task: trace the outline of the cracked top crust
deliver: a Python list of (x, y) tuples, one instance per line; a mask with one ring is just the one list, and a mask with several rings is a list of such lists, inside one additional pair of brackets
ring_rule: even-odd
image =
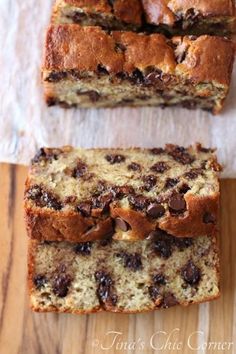
[(146, 16), (147, 22), (158, 25), (159, 24), (165, 24), (171, 26), (173, 26), (175, 22), (178, 18), (178, 14), (186, 14), (188, 10), (193, 9), (200, 14), (205, 17), (222, 16), (235, 16), (235, 5), (234, 1), (230, 0), (217, 0), (213, 1), (201, 0), (142, 0), (143, 5)]
[[(151, 67), (172, 75), (180, 76), (184, 78), (192, 80), (197, 83), (204, 82), (210, 82), (219, 84), (229, 86), (234, 57), (235, 47), (232, 42), (224, 38), (208, 36), (201, 36), (197, 38), (192, 36), (178, 37), (174, 37), (171, 41), (160, 34), (145, 35), (131, 32), (124, 32), (116, 31), (108, 34), (99, 27), (83, 27), (73, 25), (51, 25), (47, 33), (43, 71), (66, 71), (74, 69), (83, 72), (96, 72), (98, 65), (102, 65), (111, 75), (121, 72), (126, 72), (130, 73), (136, 68), (142, 71)], [(184, 51), (183, 59), (180, 64), (178, 61), (179, 53)], [(218, 55), (214, 55), (216, 46)], [(121, 47), (123, 50), (117, 50), (117, 46)]]

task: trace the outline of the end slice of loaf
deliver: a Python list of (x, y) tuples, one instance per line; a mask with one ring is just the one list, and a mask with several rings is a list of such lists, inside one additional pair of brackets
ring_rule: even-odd
[(61, 148), (42, 148), (33, 159), (26, 183), (25, 194), (25, 212), (28, 233), (30, 237), (38, 240), (84, 242), (104, 238), (113, 234), (116, 239), (133, 241), (147, 238), (151, 232), (159, 228), (178, 237), (198, 236), (204, 234), (211, 234), (216, 227), (219, 192), (218, 172), (220, 168), (213, 150), (204, 148), (200, 144), (186, 148), (170, 144), (163, 148), (143, 149), (139, 148), (121, 149), (87, 149), (73, 148), (69, 146)]
[(132, 313), (171, 307), (178, 304), (184, 306), (211, 300), (219, 297), (219, 260), (215, 236), (201, 236), (197, 238), (180, 239), (169, 235), (159, 230), (153, 233), (151, 239), (129, 243), (124, 241), (106, 240), (75, 244), (64, 242), (41, 242), (30, 239), (29, 256), (29, 277), (30, 299), (32, 309), (36, 311), (51, 311), (77, 313), (87, 313), (101, 311)]
[[(74, 24), (54, 25), (49, 26), (45, 46), (45, 54), (42, 72), (46, 103), (50, 106), (57, 104), (65, 108), (76, 107), (156, 106), (167, 106), (180, 105), (187, 108), (201, 108), (216, 114), (220, 112), (229, 90), (234, 59), (235, 47), (233, 43), (225, 38), (206, 36), (195, 37), (191, 36), (167, 38), (160, 34), (149, 35), (131, 32), (116, 31), (109, 33), (98, 27), (83, 27)], [(217, 47), (217, 56), (214, 54)]]

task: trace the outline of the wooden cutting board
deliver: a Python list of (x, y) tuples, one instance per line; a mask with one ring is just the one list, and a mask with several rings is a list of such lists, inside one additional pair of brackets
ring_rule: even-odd
[(178, 307), (139, 315), (103, 314), (83, 315), (79, 316), (67, 314), (41, 314), (33, 313), (28, 307), (26, 280), (27, 239), (24, 225), (22, 204), (23, 196), (24, 182), (27, 172), (25, 167), (3, 164), (0, 168), (0, 285), (0, 354), (54, 354), (147, 353), (225, 353), (236, 354), (236, 186), (236, 180), (224, 180), (221, 184), (222, 190), (221, 213), (221, 234), (220, 241), (222, 253), (222, 295), (219, 300), (198, 306), (194, 305), (188, 308), (182, 308)]

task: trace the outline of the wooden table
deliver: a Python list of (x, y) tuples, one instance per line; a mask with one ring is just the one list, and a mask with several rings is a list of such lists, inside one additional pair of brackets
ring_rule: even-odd
[[(146, 314), (132, 315), (110, 314), (98, 314), (78, 316), (74, 315), (41, 314), (33, 313), (28, 307), (28, 303), (26, 283), (26, 267), (27, 241), (24, 224), (22, 205), (24, 182), (26, 175), (26, 167), (2, 164), (0, 168), (0, 204), (1, 208), (0, 221), (0, 347), (0, 354), (67, 354), (134, 353), (205, 353), (236, 353), (236, 180), (223, 180), (221, 184), (222, 190), (221, 213), (221, 235), (220, 239), (222, 254), (222, 295), (220, 299), (214, 302), (182, 309), (178, 307)], [(158, 347), (166, 348), (158, 352)], [(207, 344), (209, 349), (203, 349)]]

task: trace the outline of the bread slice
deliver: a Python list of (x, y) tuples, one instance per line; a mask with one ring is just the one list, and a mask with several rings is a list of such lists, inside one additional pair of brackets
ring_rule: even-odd
[(54, 6), (52, 20), (55, 23), (76, 23), (85, 26), (100, 26), (107, 29), (131, 30), (133, 31), (137, 30), (141, 27), (143, 14), (141, 0), (131, 0), (127, 1), (123, 0), (118, 0), (114, 1), (110, 0), (57, 0)]
[(149, 240), (140, 241), (129, 243), (124, 241), (106, 240), (75, 244), (64, 242), (41, 242), (30, 239), (29, 254), (29, 275), (30, 301), (32, 309), (36, 311), (51, 311), (77, 313), (87, 313), (101, 311), (132, 313), (171, 307), (178, 304), (184, 306), (211, 300), (219, 297), (219, 260), (215, 236), (202, 236), (195, 238), (176, 238), (159, 230), (153, 232)]
[[(230, 83), (234, 59), (235, 47), (232, 42), (224, 38), (209, 36), (193, 37), (175, 37), (170, 40), (159, 34), (148, 35), (131, 32), (122, 32), (116, 31), (109, 34), (98, 27), (82, 27), (78, 25), (51, 25), (48, 30), (46, 40), (44, 61), (42, 71), (46, 102), (50, 106), (57, 104), (65, 108), (74, 107), (158, 106), (164, 107), (175, 105), (180, 105), (187, 108), (199, 108), (216, 113), (220, 112), (228, 92)], [(214, 54), (217, 47), (217, 56)]]
[(114, 1), (108, 0), (57, 0), (54, 7), (52, 19), (54, 23), (75, 23), (84, 26), (100, 26), (105, 29), (116, 30), (125, 30), (153, 32), (160, 32), (173, 35), (179, 34), (183, 35), (190, 34), (196, 35), (209, 34), (224, 36), (232, 34), (236, 31), (235, 0), (218, 0), (214, 1), (204, 0), (199, 1), (189, 0), (180, 0), (176, 1), (170, 0), (131, 0), (127, 1), (123, 0), (118, 0)]
[(170, 0), (142, 0), (146, 22), (152, 26), (148, 29), (153, 31), (158, 30), (162, 30), (166, 31), (170, 34), (191, 34), (196, 35), (207, 34), (225, 36), (236, 32), (235, 0), (216, 0), (212, 1), (206, 0), (202, 0), (198, 1), (194, 0), (176, 0), (178, 1)]
[(121, 240), (137, 240), (147, 238), (152, 231), (160, 228), (173, 235), (181, 237), (198, 236), (204, 234), (211, 234), (216, 227), (219, 192), (218, 172), (220, 168), (213, 150), (204, 148), (200, 144), (186, 148), (169, 144), (164, 148), (143, 149), (139, 148), (121, 149), (89, 149), (73, 148), (69, 146), (61, 148), (42, 148), (36, 155), (33, 160), (26, 183), (25, 196), (25, 210), (27, 227), (29, 236), (39, 240), (83, 242), (105, 238), (109, 233)]

